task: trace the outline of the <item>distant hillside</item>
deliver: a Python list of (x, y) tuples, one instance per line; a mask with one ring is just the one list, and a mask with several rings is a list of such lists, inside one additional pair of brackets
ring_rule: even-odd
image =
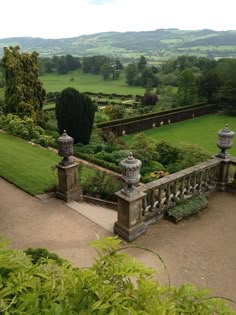
[(154, 61), (163, 60), (176, 57), (183, 54), (194, 54), (199, 56), (220, 57), (236, 57), (236, 31), (215, 31), (206, 29), (194, 31), (181, 30), (177, 29), (160, 29), (153, 31), (131, 32), (112, 32), (98, 33), (90, 35), (83, 35), (78, 37), (57, 39), (48, 39), (24, 37), (0, 39), (0, 56), (3, 52), (2, 47), (19, 45), (23, 51), (31, 51), (35, 50), (39, 52), (41, 56), (47, 56), (71, 54), (77, 56), (85, 56), (99, 54), (114, 56), (118, 56), (124, 59), (138, 58), (142, 54)]

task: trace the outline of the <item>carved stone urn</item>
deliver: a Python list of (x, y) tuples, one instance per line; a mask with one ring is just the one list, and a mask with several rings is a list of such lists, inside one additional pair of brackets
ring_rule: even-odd
[(229, 126), (226, 124), (224, 128), (224, 129), (218, 131), (218, 138), (217, 145), (221, 150), (222, 151), (215, 156), (222, 158), (225, 159), (228, 155), (225, 151), (230, 148), (232, 147), (233, 143), (233, 141), (232, 141), (235, 134), (234, 132), (230, 130)]
[(134, 158), (132, 153), (130, 152), (129, 156), (125, 159), (121, 161), (119, 165), (121, 166), (122, 170), (122, 176), (123, 180), (127, 185), (123, 190), (123, 191), (125, 194), (129, 194), (135, 191), (135, 189), (133, 185), (139, 182), (140, 178), (140, 169), (142, 164), (140, 160)]
[(60, 165), (65, 166), (69, 165), (73, 163), (73, 160), (69, 158), (72, 156), (74, 152), (73, 151), (73, 145), (74, 139), (67, 134), (65, 129), (63, 133), (57, 140), (58, 146), (58, 155), (63, 157), (64, 158), (60, 161)]

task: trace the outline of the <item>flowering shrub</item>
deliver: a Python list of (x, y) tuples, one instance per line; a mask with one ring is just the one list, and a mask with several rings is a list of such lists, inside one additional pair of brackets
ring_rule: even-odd
[(151, 172), (150, 177), (153, 179), (158, 179), (166, 176), (170, 174), (168, 173), (170, 172), (161, 170), (159, 171), (155, 171)]
[(46, 147), (53, 144), (54, 140), (52, 137), (45, 134), (44, 129), (39, 126), (36, 126), (32, 118), (26, 117), (23, 119), (17, 116), (18, 115), (9, 114), (5, 116), (3, 114), (0, 119), (0, 128), (15, 136), (17, 136), (26, 140), (28, 140)]

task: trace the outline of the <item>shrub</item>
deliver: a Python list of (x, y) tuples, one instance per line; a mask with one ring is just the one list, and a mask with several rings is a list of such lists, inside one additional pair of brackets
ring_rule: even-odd
[(6, 131), (13, 135), (42, 145), (46, 147), (53, 144), (54, 143), (54, 139), (50, 136), (49, 135), (45, 135), (45, 131), (40, 127), (35, 125), (34, 122), (32, 118), (26, 117), (22, 119), (16, 115), (10, 114), (6, 116), (2, 115), (0, 119), (0, 128), (1, 128)]
[[(149, 182), (160, 178), (167, 175), (167, 173), (163, 165), (160, 163), (156, 161), (151, 161), (147, 163), (144, 163), (141, 169), (142, 179), (143, 182)], [(154, 174), (152, 173), (155, 173), (155, 176), (153, 176)], [(160, 175), (163, 174), (163, 176)], [(161, 173), (162, 172), (164, 173)], [(157, 176), (158, 175), (160, 176)]]
[(120, 167), (112, 163), (105, 161), (99, 159), (92, 155), (87, 154), (83, 153), (78, 150), (75, 149), (74, 154), (76, 156), (86, 160), (90, 162), (105, 168), (108, 169), (109, 169), (115, 172), (120, 173), (121, 171)]
[(30, 256), (31, 260), (33, 264), (37, 264), (44, 263), (42, 262), (46, 259), (49, 259), (54, 261), (58, 263), (60, 265), (65, 261), (56, 254), (48, 251), (47, 249), (41, 248), (29, 248), (23, 251), (27, 254), (26, 255)]
[(130, 150), (116, 150), (118, 151), (113, 151), (111, 155), (112, 155), (112, 162), (118, 165), (121, 161), (129, 156), (130, 152)]
[(156, 145), (156, 149), (159, 154), (159, 160), (167, 169), (171, 173), (173, 173), (192, 166), (201, 162), (205, 161), (210, 158), (210, 154), (206, 151), (200, 147), (196, 145), (181, 144), (181, 146), (175, 146), (163, 141), (161, 141)]
[(86, 194), (103, 199), (112, 201), (116, 201), (116, 196), (113, 194), (118, 191), (124, 186), (122, 182), (120, 181), (120, 177), (117, 177), (117, 178), (113, 175), (98, 171), (96, 171), (96, 175), (95, 176), (91, 176), (83, 183), (81, 183), (82, 189), (83, 189), (83, 193)]
[(120, 239), (109, 237), (96, 241), (91, 244), (96, 249), (98, 256), (91, 267), (85, 268), (76, 268), (65, 260), (61, 265), (49, 259), (33, 264), (29, 256), (22, 251), (4, 247), (1, 243), (0, 252), (0, 259), (1, 263), (0, 274), (1, 283), (0, 290), (0, 312), (5, 315), (22, 314), (32, 315), (41, 314), (73, 315), (92, 314), (99, 314), (103, 315), (110, 314), (122, 315), (127, 314), (202, 314), (232, 315), (236, 313), (220, 299), (209, 296), (209, 291), (204, 289), (196, 289), (192, 284), (184, 284), (179, 287), (161, 284), (155, 278), (153, 269), (147, 267), (142, 263), (137, 261), (126, 254), (120, 252)]
[(109, 162), (113, 162), (112, 155), (113, 154), (106, 152), (102, 151), (97, 153), (96, 152), (95, 157), (101, 160), (103, 160)]

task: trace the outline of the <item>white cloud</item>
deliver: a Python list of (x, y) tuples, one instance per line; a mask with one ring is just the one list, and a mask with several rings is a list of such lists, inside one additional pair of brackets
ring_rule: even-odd
[(41, 0), (39, 3), (31, 0), (9, 0), (1, 2), (0, 34), (0, 38), (20, 36), (28, 36), (48, 38), (57, 38), (78, 36), (84, 34), (88, 34), (109, 31), (130, 31), (153, 30), (161, 28), (199, 29), (208, 28), (217, 30), (236, 29), (236, 20), (234, 14), (236, 7), (235, 0), (226, 0), (218, 2), (211, 0), (200, 0), (196, 1), (186, 0), (167, 0), (163, 1), (153, 0), (52, 0)]

